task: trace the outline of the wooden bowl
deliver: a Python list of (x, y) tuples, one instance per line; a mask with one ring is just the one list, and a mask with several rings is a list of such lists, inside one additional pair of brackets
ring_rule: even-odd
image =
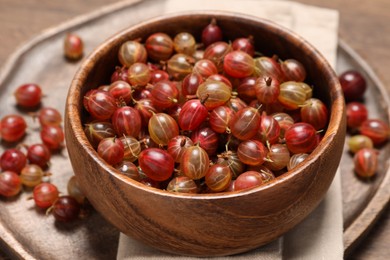
[[(83, 191), (97, 211), (122, 232), (148, 245), (166, 252), (183, 255), (202, 256), (218, 256), (235, 254), (247, 251), (268, 243), (284, 234), (304, 219), (320, 202), (331, 184), (340, 160), (343, 148), (346, 128), (344, 98), (336, 75), (322, 55), (306, 41), (290, 31), (265, 20), (244, 15), (215, 11), (198, 13), (192, 12), (163, 16), (136, 25), (115, 35), (97, 48), (84, 62), (75, 76), (69, 91), (66, 106), (66, 122), (65, 126), (67, 146), (74, 171)], [(304, 163), (263, 186), (253, 189), (235, 193), (185, 195), (173, 193), (148, 187), (122, 175), (100, 158), (85, 136), (83, 128), (87, 115), (83, 108), (83, 95), (89, 90), (108, 83), (114, 67), (119, 64), (117, 55), (120, 45), (127, 40), (140, 38), (144, 40), (150, 34), (161, 31), (173, 36), (179, 32), (187, 31), (199, 38), (201, 31), (214, 16), (227, 39), (253, 35), (257, 49), (270, 56), (277, 54), (281, 59), (296, 58), (303, 63), (308, 72), (307, 82), (314, 86), (314, 94), (327, 104), (330, 112), (330, 122), (322, 140)]]

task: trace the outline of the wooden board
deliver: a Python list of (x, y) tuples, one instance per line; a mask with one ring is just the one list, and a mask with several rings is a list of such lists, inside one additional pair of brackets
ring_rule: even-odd
[[(33, 39), (12, 55), (8, 62), (3, 65), (0, 76), (0, 117), (10, 113), (19, 113), (25, 116), (29, 126), (28, 133), (23, 142), (30, 145), (39, 141), (39, 127), (26, 112), (17, 108), (12, 94), (16, 87), (27, 82), (35, 82), (41, 85), (46, 95), (42, 103), (43, 106), (51, 106), (63, 111), (68, 86), (80, 62), (70, 63), (62, 57), (62, 41), (67, 31), (73, 31), (81, 35), (86, 43), (86, 54), (112, 34), (142, 19), (146, 19), (157, 14), (152, 12), (146, 12), (148, 5), (144, 3), (133, 4), (138, 1), (133, 0), (118, 3), (50, 29)], [(25, 191), (19, 196), (12, 199), (0, 198), (0, 247), (14, 258), (29, 259), (115, 259), (119, 233), (96, 212), (87, 218), (68, 225), (55, 223), (54, 218), (35, 208), (32, 201), (26, 199), (31, 195), (31, 191)], [(387, 159), (390, 147), (387, 145), (381, 149), (381, 162), (378, 177), (370, 182), (361, 182), (353, 174), (350, 156), (346, 150), (341, 163), (345, 228), (344, 237), (346, 254), (350, 253), (353, 248), (368, 231), (384, 208), (390, 197), (390, 189), (387, 188), (390, 183)], [(362, 71), (368, 79), (369, 87), (366, 100), (371, 116), (375, 116), (388, 120), (388, 101), (385, 89), (367, 64), (346, 45), (340, 41), (337, 72), (341, 72), (351, 67)], [(62, 193), (66, 193), (66, 184), (73, 172), (68, 160), (66, 148), (62, 152), (54, 155), (50, 169), (52, 173), (51, 182), (57, 185)], [(141, 10), (143, 17), (133, 17), (126, 15), (129, 8)], [(11, 146), (1, 142), (0, 152)]]

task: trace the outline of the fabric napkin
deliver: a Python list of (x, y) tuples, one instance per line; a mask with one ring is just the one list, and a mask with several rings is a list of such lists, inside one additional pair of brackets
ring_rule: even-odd
[[(172, 0), (157, 1), (145, 0), (136, 5), (138, 6), (128, 14), (138, 18), (141, 10), (149, 10), (155, 15), (190, 10), (223, 10), (243, 13), (269, 19), (296, 32), (314, 45), (327, 59), (334, 68), (336, 63), (338, 27), (338, 11), (305, 5), (289, 1), (273, 0), (197, 0), (190, 1)], [(287, 259), (300, 259), (304, 260), (319, 259), (343, 259), (343, 243), (342, 239), (343, 231), (341, 187), (340, 173), (338, 170), (331, 186), (324, 199), (316, 209), (301, 223), (282, 237), (264, 246), (246, 253), (234, 256), (216, 257), (211, 259), (262, 259), (266, 260)], [(196, 259), (198, 258), (172, 255), (149, 247), (123, 234), (120, 234), (117, 258), (119, 260), (131, 259), (138, 260), (167, 259)]]

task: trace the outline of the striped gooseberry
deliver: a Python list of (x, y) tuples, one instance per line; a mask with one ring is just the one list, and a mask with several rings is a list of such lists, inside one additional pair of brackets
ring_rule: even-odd
[(115, 99), (109, 92), (101, 90), (94, 90), (96, 91), (89, 92), (89, 94), (84, 96), (84, 100), (86, 100), (85, 109), (90, 113), (93, 118), (102, 120), (106, 120), (110, 118), (116, 110), (117, 108), (117, 104)]
[(134, 108), (130, 106), (124, 106), (119, 108), (113, 113), (111, 120), (112, 124), (112, 125), (117, 135), (121, 136), (123, 135), (136, 137), (139, 135), (141, 128), (141, 117), (137, 109)]
[(0, 138), (8, 142), (15, 142), (20, 140), (25, 135), (27, 126), (26, 122), (22, 116), (15, 114), (11, 114), (3, 117), (0, 122)]
[(261, 117), (257, 109), (250, 107), (246, 107), (236, 112), (230, 122), (229, 128), (230, 128), (232, 134), (237, 138), (241, 140), (248, 140), (255, 136), (260, 126), (261, 121)]
[(154, 142), (160, 145), (166, 146), (171, 139), (176, 136), (179, 135), (179, 128), (177, 122), (172, 117), (165, 113), (157, 113), (152, 116), (149, 121), (148, 125), (148, 129), (150, 136)]
[(115, 165), (115, 170), (116, 168), (119, 172), (128, 177), (135, 180), (140, 180), (140, 176), (138, 168), (133, 162), (127, 161), (125, 160)]
[(204, 79), (208, 78), (210, 76), (218, 73), (218, 70), (216, 66), (211, 60), (205, 59), (201, 59), (194, 64), (193, 69), (193, 73), (198, 74)]
[(216, 81), (206, 81), (199, 85), (196, 94), (198, 98), (198, 99), (203, 100), (203, 103), (205, 107), (209, 110), (211, 110), (219, 106), (223, 105), (230, 99), (232, 95), (231, 90), (228, 85), (222, 82)]
[(119, 139), (115, 137), (109, 137), (104, 139), (99, 143), (99, 144), (97, 148), (98, 155), (110, 165), (114, 165), (122, 161), (124, 157), (124, 147), (123, 142)]
[(254, 40), (252, 35), (249, 35), (251, 36), (237, 38), (232, 42), (232, 46), (233, 50), (239, 50), (247, 53), (248, 55), (253, 56), (254, 56), (255, 52), (254, 44)]
[(96, 149), (98, 145), (101, 140), (108, 137), (113, 137), (117, 134), (116, 133), (111, 122), (103, 121), (92, 121), (92, 122), (85, 124), (84, 131), (85, 134), (91, 144)]
[(49, 163), (51, 158), (51, 154), (50, 150), (47, 146), (43, 144), (38, 143), (36, 144), (30, 145), (27, 150), (27, 156), (29, 163), (35, 164), (43, 168), (47, 167)]
[(352, 136), (348, 139), (347, 144), (350, 152), (355, 153), (359, 150), (363, 148), (373, 148), (373, 146), (374, 146), (372, 141), (368, 136), (362, 135), (357, 134), (357, 135)]
[(126, 67), (128, 68), (129, 67), (133, 64), (137, 62), (145, 63), (147, 60), (148, 54), (145, 48), (142, 44), (137, 41), (133, 41), (131, 40), (123, 43), (121, 45), (118, 52), (118, 58), (121, 64)]
[(300, 108), (304, 103), (307, 99), (307, 94), (305, 90), (300, 82), (291, 81), (287, 81), (280, 84), (280, 92), (278, 97), (278, 101), (282, 104), (282, 106), (289, 110), (292, 110)]
[(302, 82), (305, 80), (306, 76), (306, 70), (302, 63), (295, 59), (287, 59), (283, 61), (282, 61), (280, 65), (286, 81), (293, 81)]
[(328, 122), (329, 114), (327, 107), (320, 99), (314, 98), (310, 98), (305, 101), (301, 108), (300, 112), (301, 120), (304, 122), (311, 124), (316, 130), (320, 130), (325, 128), (326, 127)]
[(270, 77), (259, 77), (256, 79), (255, 86), (255, 93), (257, 100), (263, 104), (270, 104), (276, 102), (280, 93), (280, 84), (278, 80), (274, 78)]
[(361, 124), (368, 119), (368, 112), (367, 108), (364, 104), (360, 102), (355, 101), (354, 102), (350, 102), (346, 104), (346, 112), (347, 126), (352, 129), (356, 129), (356, 128), (360, 127)]
[(178, 100), (179, 92), (174, 82), (167, 80), (163, 80), (158, 82), (152, 87), (151, 92), (151, 99), (155, 106), (161, 108), (167, 108), (171, 107), (177, 103), (178, 103)]
[(273, 171), (278, 171), (283, 169), (286, 167), (290, 160), (290, 152), (285, 144), (272, 144), (269, 148), (269, 150), (267, 154), (267, 159), (264, 164), (268, 168)]
[(209, 117), (209, 124), (212, 130), (213, 129), (215, 132), (220, 133), (230, 133), (231, 131), (229, 127), (230, 122), (233, 117), (234, 113), (232, 109), (227, 106), (220, 106), (215, 108), (210, 112)]
[(21, 170), (20, 175), (20, 177), (22, 184), (28, 187), (34, 187), (42, 182), (42, 179), (44, 176), (45, 175), (41, 167), (35, 164), (28, 164)]
[(63, 147), (65, 138), (64, 130), (61, 126), (53, 125), (46, 125), (45, 127), (44, 125), (40, 132), (40, 136), (43, 144), (47, 146), (50, 150), (57, 150)]
[(245, 140), (247, 141), (242, 141), (239, 145), (237, 150), (237, 154), (240, 161), (248, 165), (258, 165), (263, 164), (267, 155), (268, 151), (268, 150), (260, 141), (254, 140)]
[(141, 151), (141, 145), (139, 141), (135, 138), (131, 136), (123, 136), (119, 138), (122, 143), (123, 143), (124, 149), (124, 153), (123, 160), (129, 161), (132, 162), (136, 161)]
[(146, 47), (148, 57), (153, 60), (158, 62), (168, 60), (171, 56), (174, 50), (172, 38), (168, 35), (164, 33), (159, 32), (157, 33), (152, 34), (146, 39), (145, 44), (145, 49)]
[(287, 165), (287, 169), (290, 170), (294, 168), (305, 160), (309, 155), (306, 153), (296, 153), (298, 154), (293, 154), (290, 158), (290, 159)]
[(388, 140), (390, 133), (390, 126), (381, 119), (368, 119), (361, 124), (359, 128), (360, 134), (367, 136), (373, 141), (374, 145), (380, 145), (384, 143)]
[(193, 146), (193, 141), (188, 137), (183, 135), (179, 135), (174, 137), (168, 142), (167, 149), (168, 153), (170, 153), (176, 163), (180, 162), (182, 156), (186, 148)]
[(284, 82), (284, 75), (279, 62), (277, 61), (277, 57), (272, 57), (262, 56), (254, 59), (255, 65), (255, 70), (254, 68), (255, 75), (262, 78), (266, 77), (270, 77), (277, 80), (279, 82)]
[(171, 75), (173, 79), (181, 81), (182, 80), (189, 74), (193, 72), (193, 64), (195, 63), (195, 59), (192, 57), (188, 55), (181, 53), (180, 53), (173, 55), (167, 62), (167, 72)]
[(218, 41), (221, 41), (222, 39), (222, 32), (221, 28), (217, 25), (217, 22), (215, 18), (213, 18), (208, 25), (204, 27), (202, 31), (201, 38), (203, 45), (206, 47)]
[(370, 148), (363, 148), (358, 151), (355, 154), (353, 159), (354, 163), (354, 168), (355, 172), (359, 177), (364, 178), (369, 178), (375, 175), (378, 167), (378, 151), (374, 149)]
[(132, 87), (137, 88), (143, 87), (147, 85), (149, 82), (151, 78), (151, 73), (149, 68), (146, 64), (138, 62), (136, 62), (129, 67), (128, 72), (128, 81), (131, 85)]
[(196, 49), (196, 41), (193, 35), (187, 32), (181, 32), (177, 34), (176, 34), (173, 40), (173, 44), (174, 50), (178, 53), (183, 53), (189, 55), (191, 55), (195, 53)]
[(59, 192), (57, 188), (54, 184), (48, 183), (41, 183), (34, 187), (33, 192), (33, 197), (35, 204), (37, 207), (45, 209), (51, 207), (58, 198), (59, 196)]
[(197, 144), (206, 151), (206, 153), (210, 156), (214, 155), (216, 153), (218, 146), (219, 139), (217, 133), (213, 131), (210, 127), (206, 126), (205, 127), (201, 127), (192, 132), (191, 136), (191, 140), (192, 140), (194, 144)]
[(18, 173), (24, 168), (27, 162), (27, 158), (25, 154), (20, 150), (15, 148), (12, 148), (5, 150), (2, 154), (0, 158), (0, 167), (2, 171), (12, 171)]
[(236, 152), (230, 151), (231, 150), (223, 152), (223, 153), (218, 155), (217, 163), (223, 165), (228, 166), (230, 169), (232, 173), (232, 178), (235, 179), (241, 174), (245, 171), (245, 165), (239, 158)]
[(287, 146), (291, 153), (295, 154), (298, 153), (310, 153), (315, 149), (318, 144), (318, 139), (316, 129), (311, 125), (302, 121), (291, 126), (285, 133), (285, 141)]
[(147, 148), (141, 152), (138, 158), (139, 165), (143, 172), (151, 179), (155, 181), (163, 181), (169, 179), (172, 175), (174, 168), (174, 160), (172, 156), (166, 151), (162, 149), (158, 148)]
[(229, 167), (225, 165), (215, 164), (211, 166), (210, 166), (205, 176), (205, 182), (207, 186), (210, 190), (214, 192), (218, 192), (226, 190), (230, 184), (232, 180), (232, 174)]
[(183, 130), (194, 130), (199, 127), (202, 123), (204, 123), (208, 115), (208, 111), (207, 109), (203, 104), (201, 100), (197, 99), (193, 99), (185, 102), (181, 109), (178, 120), (178, 123), (182, 131)]
[(252, 188), (257, 187), (263, 184), (263, 180), (262, 177), (259, 172), (253, 171), (246, 171), (237, 177), (234, 184), (234, 191), (238, 191)]
[(194, 146), (187, 148), (184, 152), (181, 159), (180, 164), (181, 170), (184, 175), (194, 180), (202, 179), (206, 174), (209, 168), (209, 162), (210, 164), (209, 156), (205, 150), (198, 145), (194, 145)]
[(167, 187), (167, 191), (173, 192), (188, 193), (198, 193), (199, 188), (194, 180), (186, 176), (176, 176), (178, 177), (174, 177), (168, 184)]
[(111, 96), (115, 98), (119, 103), (123, 103), (128, 104), (131, 102), (132, 98), (132, 92), (133, 92), (132, 88), (128, 82), (120, 80), (117, 80), (110, 84), (108, 92), (112, 95)]
[(37, 84), (33, 83), (28, 83), (20, 86), (15, 90), (14, 94), (16, 101), (17, 104), (22, 107), (28, 108), (32, 108), (36, 107), (40, 104), (42, 96), (42, 91), (41, 87)]
[(4, 171), (0, 173), (0, 195), (7, 197), (12, 197), (20, 193), (22, 186), (21, 180), (18, 174), (12, 171)]
[(211, 60), (215, 64), (218, 69), (219, 73), (223, 71), (223, 66), (224, 58), (228, 53), (232, 51), (231, 45), (225, 42), (221, 41), (218, 41), (213, 43), (206, 48), (204, 52), (204, 58), (207, 59)]
[(225, 73), (232, 77), (237, 78), (244, 78), (250, 76), (254, 73), (255, 63), (253, 57), (246, 53), (246, 52), (238, 50), (235, 50), (225, 55), (223, 63), (223, 68)]

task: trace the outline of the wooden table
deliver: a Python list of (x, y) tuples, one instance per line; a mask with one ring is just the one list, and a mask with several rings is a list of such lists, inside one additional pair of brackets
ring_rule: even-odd
[[(390, 43), (390, 28), (388, 24), (390, 20), (390, 0), (351, 0), (347, 1), (339, 0), (297, 0), (300, 2), (340, 10), (340, 28), (339, 33), (341, 38), (363, 57), (374, 70), (390, 91), (390, 53), (389, 49)], [(0, 66), (4, 63), (11, 53), (17, 49), (22, 43), (27, 41), (45, 29), (54, 26), (81, 14), (86, 13), (108, 4), (119, 2), (119, 0), (87, 0), (79, 1), (75, 0), (59, 1), (31, 0), (0, 0)], [(390, 237), (390, 208), (388, 208), (368, 235), (353, 254), (352, 259), (384, 259), (390, 256), (390, 248), (388, 244)], [(5, 257), (0, 251), (0, 259)]]

